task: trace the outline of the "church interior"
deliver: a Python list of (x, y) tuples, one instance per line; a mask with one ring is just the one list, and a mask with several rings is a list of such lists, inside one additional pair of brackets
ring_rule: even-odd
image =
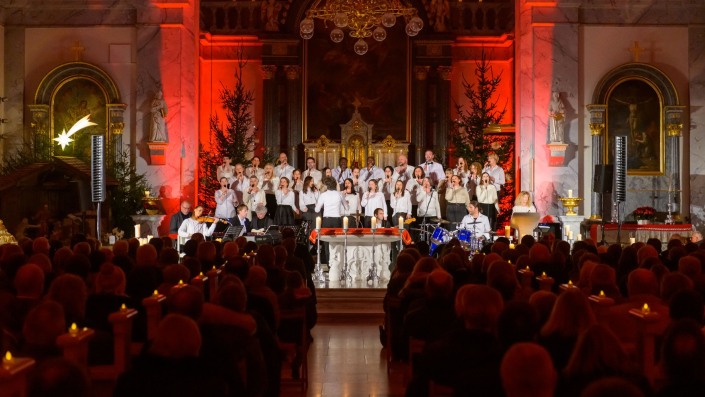
[(615, 391), (631, 396), (701, 395), (705, 390), (705, 244), (705, 138), (705, 2), (696, 0), (26, 0), (0, 2), (0, 297), (1, 354), (0, 396), (103, 395), (316, 396), (603, 396)]

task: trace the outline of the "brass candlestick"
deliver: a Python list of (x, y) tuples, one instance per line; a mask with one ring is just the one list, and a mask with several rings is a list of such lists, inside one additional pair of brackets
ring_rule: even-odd
[(580, 204), (578, 203), (583, 200), (583, 198), (575, 197), (561, 197), (560, 200), (561, 200), (563, 205), (566, 209), (566, 215), (571, 216), (577, 215), (577, 213), (572, 209)]

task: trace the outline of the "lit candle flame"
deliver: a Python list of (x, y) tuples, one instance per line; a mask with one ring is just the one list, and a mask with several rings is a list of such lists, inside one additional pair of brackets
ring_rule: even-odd
[(599, 295), (599, 297), (604, 298), (605, 296), (605, 294), (603, 290), (600, 290)]
[(8, 350), (6, 353), (3, 361), (6, 363), (11, 363), (13, 361), (13, 357), (10, 351)]
[(69, 331), (70, 334), (75, 336), (78, 332), (78, 328), (76, 323), (75, 322), (71, 324)]
[(570, 287), (574, 287), (573, 286), (572, 280), (569, 280), (568, 282), (568, 286)]
[(155, 289), (153, 292), (154, 297), (155, 296), (158, 296), (159, 294), (158, 290)]
[(645, 315), (650, 313), (650, 308), (647, 303), (644, 303), (643, 307), (642, 308), (642, 313), (645, 314)]
[(127, 310), (126, 304), (123, 303), (121, 306), (120, 310), (123, 311)]
[(203, 278), (204, 277), (204, 273), (202, 272), (200, 272), (199, 275), (199, 277)]
[(177, 284), (182, 285), (184, 284), (183, 280), (179, 280), (179, 283)]
[(546, 273), (544, 272), (542, 272), (541, 278), (546, 278), (548, 277)]

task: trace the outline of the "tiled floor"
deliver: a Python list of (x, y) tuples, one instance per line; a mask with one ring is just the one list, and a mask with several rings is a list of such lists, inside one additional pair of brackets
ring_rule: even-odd
[(404, 365), (395, 363), (388, 375), (385, 354), (379, 340), (378, 322), (355, 323), (318, 324), (313, 330), (314, 341), (309, 352), (309, 385), (307, 393), (300, 392), (289, 386), (283, 388), (282, 396), (298, 397), (303, 396), (347, 397), (378, 396), (398, 397), (403, 396), (405, 388)]

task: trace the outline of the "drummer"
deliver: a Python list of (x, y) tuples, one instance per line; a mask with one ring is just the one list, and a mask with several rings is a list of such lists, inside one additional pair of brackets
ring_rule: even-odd
[(462, 220), (457, 229), (464, 229), (472, 231), (474, 236), (481, 236), (485, 239), (489, 239), (490, 237), (489, 233), (491, 230), (488, 217), (480, 213), (479, 205), (478, 202), (473, 200), (467, 204), (468, 214)]

